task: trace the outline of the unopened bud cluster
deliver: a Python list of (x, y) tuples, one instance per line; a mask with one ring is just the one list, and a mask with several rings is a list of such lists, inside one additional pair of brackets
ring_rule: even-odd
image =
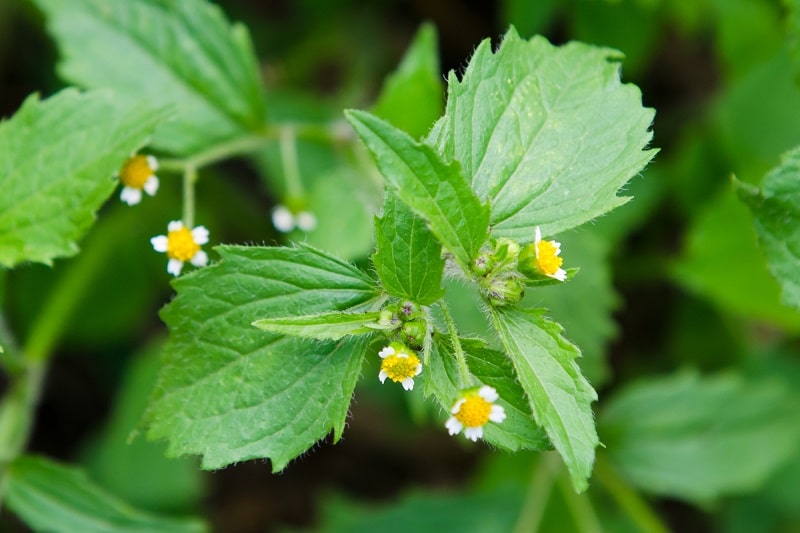
[(482, 294), (488, 303), (496, 308), (518, 303), (524, 295), (526, 282), (535, 281), (549, 278), (565, 282), (567, 275), (561, 267), (563, 261), (560, 256), (560, 242), (542, 240), (540, 228), (536, 227), (534, 242), (522, 245), (512, 239), (501, 237), (490, 242), (490, 249), (481, 251), (471, 266), (472, 273), (478, 280)]

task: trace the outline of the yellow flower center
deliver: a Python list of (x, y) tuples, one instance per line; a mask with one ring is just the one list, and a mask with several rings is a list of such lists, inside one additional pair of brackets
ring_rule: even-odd
[(453, 416), (466, 427), (479, 427), (488, 423), (491, 410), (492, 404), (477, 394), (469, 394), (461, 405), (458, 412)]
[(142, 189), (149, 178), (153, 173), (153, 169), (150, 167), (146, 156), (140, 155), (135, 155), (126, 161), (119, 173), (120, 181), (126, 186), (138, 189)]
[(167, 256), (172, 259), (176, 259), (184, 262), (191, 260), (200, 249), (200, 246), (195, 242), (190, 230), (185, 227), (181, 227), (180, 229), (168, 232), (167, 241)]
[(397, 382), (401, 382), (408, 378), (412, 378), (417, 374), (416, 370), (421, 361), (415, 355), (407, 353), (408, 357), (402, 357), (398, 354), (394, 354), (386, 357), (382, 359), (381, 368), (392, 381)]
[(545, 274), (550, 276), (555, 275), (563, 263), (563, 259), (557, 255), (557, 249), (553, 243), (553, 241), (546, 241), (542, 240), (537, 243), (537, 252), (536, 256), (539, 269)]

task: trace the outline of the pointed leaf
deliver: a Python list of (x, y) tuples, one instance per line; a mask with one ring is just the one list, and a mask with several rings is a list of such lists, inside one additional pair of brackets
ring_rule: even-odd
[(782, 286), (782, 302), (800, 310), (800, 147), (785, 155), (781, 164), (765, 177), (760, 189), (751, 188), (741, 183), (738, 188), (740, 197), (747, 203), (753, 213), (755, 226), (760, 246), (765, 254), (769, 270)]
[(620, 84), (618, 60), (622, 57), (619, 52), (575, 42), (556, 48), (540, 36), (523, 41), (512, 27), (495, 53), (488, 39), (480, 43), (460, 82), (454, 73), (450, 73), (446, 111), (428, 138), (445, 160), (457, 160), (480, 198), (492, 204), (492, 235), (532, 241), (532, 227), (539, 225), (545, 235), (552, 235), (579, 225), (609, 211), (628, 199), (616, 196), (617, 191), (653, 157), (654, 151), (642, 151), (653, 135), (648, 130), (653, 119), (653, 110), (642, 108), (638, 87)]
[(445, 163), (431, 147), (414, 141), (409, 135), (366, 112), (355, 110), (348, 110), (346, 116), (375, 159), (379, 169), (395, 194), (418, 215), (427, 221), (431, 231), (466, 272), (471, 261), (488, 238), (489, 207), (478, 200), (465, 178), (457, 162)]
[(88, 533), (181, 532), (201, 532), (207, 530), (200, 520), (183, 520), (150, 514), (138, 510), (104, 491), (88, 479), (81, 470), (56, 463), (47, 459), (31, 456), (23, 456), (16, 459), (9, 468), (5, 482), (4, 493), (8, 507), (23, 519), (33, 530), (70, 533), (78, 531)]
[(441, 284), (445, 263), (441, 255), (441, 246), (427, 227), (425, 221), (416, 215), (391, 192), (387, 191), (384, 204), (383, 216), (375, 218), (376, 251), (372, 259), (378, 275), (386, 291), (396, 297), (413, 301), (421, 305), (430, 305), (439, 299), (444, 293)]
[(443, 96), (443, 86), (439, 62), (435, 26), (427, 22), (420, 27), (397, 70), (387, 77), (381, 92), (371, 112), (418, 139), (428, 133), (432, 125), (442, 114), (444, 105)]
[(0, 221), (0, 263), (10, 268), (22, 261), (32, 261), (50, 264), (54, 258), (71, 256), (78, 252), (77, 242), (93, 223), (96, 211), (116, 187), (113, 175), (130, 155), (144, 144), (166, 113), (139, 108), (126, 110), (107, 92), (81, 93), (73, 89), (67, 89), (43, 101), (35, 95), (29, 97), (11, 119), (0, 123)]
[(586, 490), (593, 465), (595, 449), (598, 443), (591, 407), (591, 403), (597, 399), (596, 393), (582, 375), (576, 360), (580, 355), (580, 350), (561, 336), (562, 329), (559, 325), (542, 317), (542, 310), (496, 310), (492, 312), (493, 324), (507, 353), (512, 360), (521, 384), (527, 395), (536, 421), (541, 425), (564, 460), (576, 491)]
[(260, 319), (253, 322), (254, 326), (264, 331), (277, 334), (324, 340), (337, 340), (348, 335), (356, 335), (374, 332), (377, 329), (381, 329), (380, 325), (376, 322), (379, 316), (379, 312), (354, 313), (331, 312), (291, 317), (269, 318)]
[(350, 309), (364, 304), (381, 293), (371, 279), (353, 266), (309, 247), (282, 248), (223, 246), (217, 248), (223, 261), (174, 281), (177, 296), (161, 313), (170, 330), (170, 339), (164, 350), (162, 368), (146, 417), (149, 438), (168, 439), (168, 454), (172, 456), (194, 453), (203, 455), (202, 467), (211, 469), (252, 458), (270, 458), (276, 472), (333, 430), (335, 441), (340, 437), (367, 341), (362, 336), (335, 343), (269, 334), (252, 326), (252, 321), (269, 316), (290, 316)]
[[(507, 418), (501, 423), (488, 423), (484, 428), (484, 441), (510, 451), (516, 451), (524, 449), (537, 450), (550, 449), (550, 444), (542, 429), (534, 422), (525, 393), (516, 377), (514, 369), (509, 359), (501, 352), (489, 349), (484, 342), (476, 339), (460, 339), (471, 375), (475, 381), (469, 385), (482, 384), (494, 387), (500, 396), (498, 404), (504, 407)], [(433, 393), (445, 413), (449, 413), (458, 397), (459, 391), (463, 388), (452, 346), (445, 337), (436, 336), (429, 364), (422, 373), (426, 393)]]
[(174, 106), (177, 118), (159, 130), (153, 144), (162, 149), (182, 154), (190, 154), (210, 145), (259, 129), (264, 122), (265, 104), (258, 66), (246, 28), (240, 25), (230, 25), (218, 7), (204, 0), (127, 0), (123, 2), (110, 2), (103, 0), (35, 0), (48, 17), (48, 28), (60, 48), (62, 59), (59, 68), (60, 75), (70, 83), (89, 88), (110, 88), (126, 103), (149, 102), (153, 107)]

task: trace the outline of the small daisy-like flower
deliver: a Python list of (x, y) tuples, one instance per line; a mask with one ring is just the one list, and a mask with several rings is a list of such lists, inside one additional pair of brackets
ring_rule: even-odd
[(205, 266), (208, 262), (207, 254), (200, 247), (208, 242), (209, 232), (204, 226), (198, 226), (192, 229), (185, 227), (181, 221), (171, 221), (168, 225), (168, 234), (151, 238), (151, 243), (156, 252), (167, 253), (168, 260), (167, 271), (174, 276), (179, 276), (184, 262), (188, 261), (196, 267)]
[(542, 239), (540, 228), (537, 226), (535, 229), (535, 242), (534, 240), (536, 262), (538, 270), (546, 276), (562, 281), (566, 281), (566, 271), (562, 269), (563, 259), (559, 256), (561, 251), (559, 242), (553, 240), (547, 241)]
[(132, 155), (124, 164), (117, 174), (117, 175), (123, 186), (120, 196), (120, 200), (131, 206), (140, 203), (142, 196), (142, 191), (146, 192), (149, 196), (154, 196), (159, 188), (159, 181), (155, 174), (158, 167), (157, 159), (154, 156)]
[(507, 417), (503, 407), (494, 403), (499, 397), (495, 389), (485, 384), (477, 389), (471, 389), (462, 393), (461, 397), (454, 405), (451, 410), (452, 416), (447, 420), (445, 425), (450, 435), (456, 435), (463, 430), (466, 438), (475, 441), (483, 437), (483, 428), (489, 421), (500, 423)]
[(400, 382), (405, 390), (411, 391), (414, 386), (414, 377), (420, 374), (422, 370), (422, 365), (418, 357), (404, 345), (400, 343), (393, 343), (383, 348), (378, 355), (382, 358), (381, 368), (379, 375), (379, 379), (383, 384), (387, 377), (395, 382)]
[(301, 211), (295, 215), (289, 208), (283, 205), (276, 205), (272, 211), (272, 221), (275, 228), (282, 233), (287, 233), (296, 228), (306, 232), (309, 232), (315, 229), (317, 224), (316, 217), (311, 213), (307, 211)]

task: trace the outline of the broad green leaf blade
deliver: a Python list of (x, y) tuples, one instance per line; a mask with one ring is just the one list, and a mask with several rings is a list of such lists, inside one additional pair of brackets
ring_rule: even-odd
[(780, 303), (780, 286), (770, 274), (757, 245), (757, 233), (751, 213), (737, 198), (732, 188), (727, 186), (718, 197), (711, 200), (692, 222), (685, 240), (685, 248), (673, 269), (673, 276), (677, 283), (712, 302), (724, 311), (763, 320), (791, 331), (797, 331), (800, 326), (800, 314)]
[(541, 425), (564, 460), (576, 491), (584, 491), (587, 487), (594, 460), (595, 448), (598, 443), (591, 407), (591, 403), (597, 399), (596, 393), (582, 375), (576, 360), (580, 355), (578, 348), (563, 338), (561, 326), (542, 317), (542, 310), (496, 310), (492, 311), (493, 324), (502, 344), (512, 361), (521, 385), (527, 394), (535, 419)]
[(67, 89), (45, 100), (39, 100), (36, 95), (29, 97), (11, 119), (0, 123), (0, 221), (0, 264), (11, 267), (25, 260), (50, 264), (54, 258), (72, 256), (78, 252), (77, 242), (92, 224), (97, 210), (117, 186), (112, 176), (131, 154), (145, 144), (159, 122), (166, 117), (164, 112), (138, 108), (125, 110), (108, 92), (81, 93), (73, 89)]
[(533, 240), (532, 228), (539, 225), (544, 235), (553, 235), (584, 223), (609, 211), (628, 199), (616, 196), (617, 191), (653, 157), (654, 150), (643, 150), (650, 141), (653, 110), (642, 108), (640, 91), (635, 86), (620, 83), (618, 62), (622, 55), (615, 51), (575, 42), (556, 48), (540, 36), (523, 41), (512, 27), (505, 36), (499, 50), (493, 53), (489, 39), (479, 45), (460, 81), (451, 72), (445, 116), (436, 125), (428, 138), (445, 160), (458, 160), (480, 199), (492, 203), (492, 235), (526, 241)]
[(414, 141), (411, 137), (382, 120), (366, 112), (348, 109), (346, 116), (373, 156), (387, 183), (402, 201), (428, 222), (431, 231), (446, 249), (452, 253), (456, 261), (467, 272), (471, 261), (488, 238), (489, 208), (487, 204), (482, 204), (471, 189), (457, 162), (445, 163), (431, 147)]
[(292, 317), (281, 317), (260, 319), (253, 322), (254, 326), (264, 331), (277, 334), (324, 340), (336, 340), (349, 335), (356, 335), (374, 332), (377, 329), (381, 329), (377, 321), (379, 312), (352, 313), (336, 312), (329, 312)]
[(424, 220), (415, 214), (404, 204), (398, 200), (392, 191), (386, 192), (382, 217), (375, 217), (376, 251), (372, 259), (377, 273), (385, 290), (390, 294), (399, 298), (413, 301), (421, 305), (430, 305), (439, 299), (444, 293), (441, 284), (445, 263), (441, 255), (442, 247), (429, 230)]
[(103, 0), (35, 0), (48, 18), (48, 27), (61, 51), (60, 75), (69, 82), (87, 88), (111, 88), (125, 104), (148, 102), (154, 107), (175, 106), (176, 119), (160, 128), (153, 142), (159, 149), (189, 155), (209, 146), (259, 129), (264, 122), (265, 104), (258, 66), (247, 31), (243, 26), (229, 24), (218, 7), (205, 0), (127, 0), (123, 2), (110, 2)]
[(270, 458), (275, 471), (283, 469), (287, 463), (333, 430), (335, 441), (342, 435), (347, 411), (363, 357), (367, 339), (357, 337), (336, 343), (282, 336), (261, 331), (251, 325), (254, 320), (270, 316), (297, 316), (310, 313), (351, 309), (375, 298), (380, 292), (368, 276), (347, 263), (304, 245), (298, 248), (223, 246), (217, 248), (223, 261), (175, 280), (176, 297), (161, 313), (171, 332), (162, 357), (163, 365), (146, 417), (149, 438), (168, 439), (168, 455), (201, 454), (203, 468), (212, 469), (252, 458)]
[[(585, 377), (596, 387), (605, 382), (609, 375), (605, 354), (607, 344), (614, 336), (617, 329), (611, 313), (617, 308), (618, 297), (613, 288), (608, 256), (612, 247), (606, 237), (598, 232), (596, 226), (592, 225), (559, 236), (564, 264), (569, 276), (572, 265), (580, 267), (580, 272), (568, 283), (556, 286), (540, 287), (528, 291), (524, 304), (532, 304), (548, 309), (548, 316), (560, 324), (569, 332), (570, 340), (580, 347), (582, 354), (579, 364)], [(603, 220), (617, 215), (618, 211)]]
[(418, 139), (427, 134), (434, 123), (441, 115), (444, 107), (442, 82), (436, 40), (436, 30), (432, 24), (426, 23), (421, 26), (397, 70), (388, 76), (372, 111), (377, 116), (389, 122)]
[[(502, 423), (488, 423), (484, 428), (484, 441), (510, 451), (516, 451), (524, 449), (537, 450), (549, 449), (551, 447), (543, 431), (533, 420), (530, 407), (510, 361), (503, 353), (490, 349), (482, 341), (474, 339), (459, 339), (467, 356), (467, 362), (471, 375), (475, 381), (469, 385), (485, 384), (495, 388), (500, 396), (498, 403), (504, 407), (507, 417)], [(448, 339), (437, 335), (434, 340), (433, 350), (429, 363), (422, 373), (426, 394), (433, 393), (444, 412), (448, 413), (457, 399), (462, 386), (455, 355)]]
[(745, 379), (740, 375), (727, 374), (703, 378), (693, 372), (630, 385), (611, 400), (599, 417), (601, 433), (611, 459), (622, 474), (634, 485), (647, 491), (695, 502), (708, 502), (723, 496), (757, 490), (768, 477), (797, 454), (800, 443), (800, 427), (797, 423), (798, 400), (783, 382), (773, 378)]
[(177, 519), (145, 513), (134, 508), (104, 491), (89, 480), (81, 470), (59, 464), (43, 458), (31, 456), (21, 456), (9, 466), (4, 492), (8, 507), (27, 523), (33, 530), (70, 533), (79, 531), (85, 533), (201, 532), (207, 529), (201, 521), (192, 519)]
[(768, 269), (781, 285), (783, 302), (800, 310), (800, 147), (785, 155), (781, 164), (764, 178), (760, 190), (742, 184), (738, 187), (739, 195), (751, 209), (759, 243), (766, 257)]

